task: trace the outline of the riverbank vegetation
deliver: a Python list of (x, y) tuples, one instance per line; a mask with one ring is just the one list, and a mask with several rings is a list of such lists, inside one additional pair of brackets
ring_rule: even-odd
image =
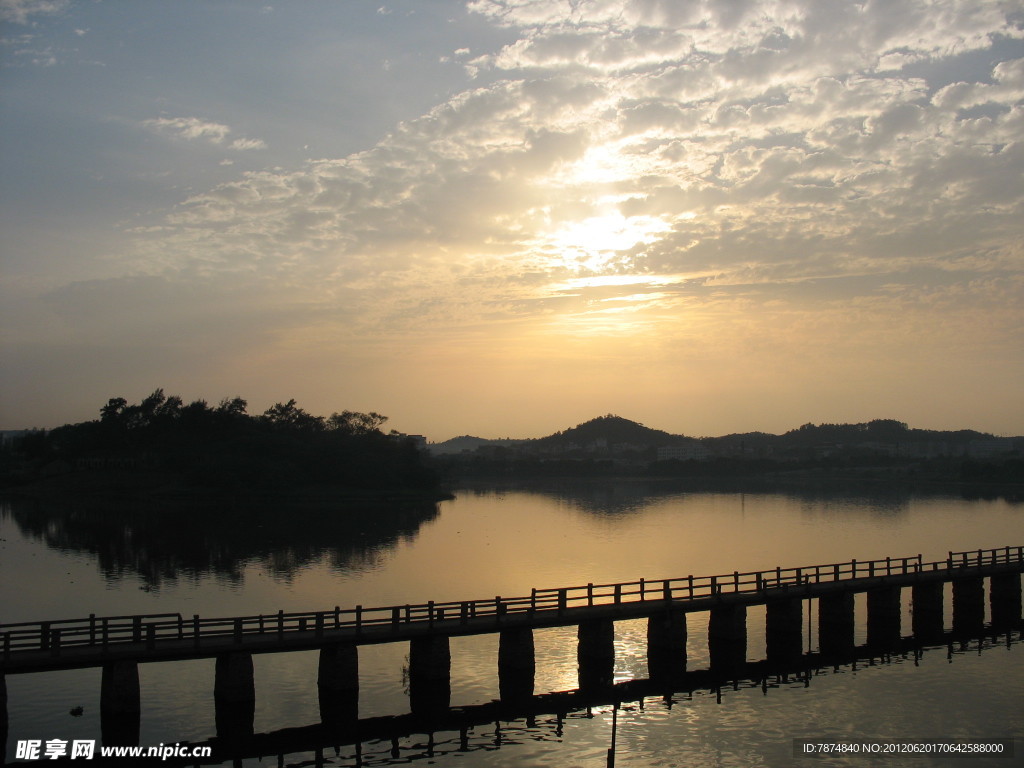
[(342, 491), (362, 496), (376, 492), (420, 494), (438, 493), (439, 481), (416, 442), (407, 436), (380, 430), (387, 418), (376, 413), (336, 412), (326, 417), (309, 414), (292, 400), (276, 404), (258, 416), (247, 413), (247, 402), (240, 397), (226, 398), (213, 407), (203, 399), (188, 403), (159, 389), (135, 405), (118, 396), (100, 408), (100, 418), (47, 431), (31, 431), (9, 441), (1, 455), (0, 480), (5, 488), (82, 492), (123, 491), (174, 494), (219, 491), (251, 493), (328, 494)]

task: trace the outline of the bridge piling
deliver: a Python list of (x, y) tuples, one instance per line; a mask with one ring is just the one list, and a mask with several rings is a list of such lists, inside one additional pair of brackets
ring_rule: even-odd
[(651, 679), (670, 681), (685, 673), (687, 662), (687, 627), (686, 612), (679, 610), (670, 610), (649, 616), (647, 628), (647, 650), (649, 675)]
[(214, 694), (216, 699), (226, 702), (255, 701), (255, 691), (252, 654), (247, 652), (234, 651), (222, 654), (216, 657)]
[(413, 638), (410, 642), (409, 671), (409, 692), (411, 709), (414, 714), (427, 714), (448, 709), (450, 703), (451, 688), (450, 681), (451, 659), (449, 639), (447, 635), (429, 635)]
[(1022, 594), (1020, 573), (1004, 573), (991, 575), (990, 582), (990, 602), (991, 618), (993, 626), (998, 629), (1012, 629), (1020, 624), (1022, 616)]
[(739, 604), (722, 604), (711, 608), (709, 619), (708, 642), (711, 668), (716, 671), (726, 673), (739, 668), (746, 660), (747, 635), (746, 628), (746, 607)]
[(855, 643), (855, 597), (852, 591), (842, 591), (835, 593), (823, 595), (818, 600), (818, 618), (819, 650), (826, 656), (844, 657), (852, 653)]
[(502, 629), (499, 634), (498, 669), (499, 681), (499, 693), (501, 700), (505, 702), (526, 699), (533, 695), (535, 679), (535, 652), (533, 632), (529, 627)]
[(135, 661), (116, 661), (103, 664), (101, 682), (101, 731), (103, 743), (110, 744), (138, 745), (139, 737), (141, 717), (141, 704), (138, 665)]
[(983, 576), (972, 576), (959, 577), (953, 580), (953, 631), (959, 633), (973, 633), (980, 629), (984, 622), (984, 589)]
[(610, 686), (614, 679), (614, 622), (610, 619), (601, 618), (584, 621), (578, 625), (578, 642), (577, 651), (579, 688), (586, 690), (602, 689)]
[(358, 660), (358, 646), (352, 644), (339, 643), (325, 646), (319, 651), (317, 688), (322, 723), (342, 723), (358, 717), (359, 683)]
[(934, 582), (923, 582), (912, 585), (911, 617), (913, 634), (921, 643), (928, 643), (937, 638), (941, 638), (944, 632), (944, 583), (940, 581)]
[(890, 651), (899, 643), (901, 632), (901, 590), (898, 586), (884, 585), (867, 590), (867, 606), (868, 612), (867, 641), (868, 645), (879, 651)]
[(7, 704), (7, 698), (6, 675), (0, 670), (0, 754), (6, 754), (6, 750), (7, 738), (9, 726)]
[(801, 657), (803, 636), (802, 628), (803, 620), (802, 599), (798, 597), (770, 599), (766, 604), (766, 656), (770, 663), (788, 666)]

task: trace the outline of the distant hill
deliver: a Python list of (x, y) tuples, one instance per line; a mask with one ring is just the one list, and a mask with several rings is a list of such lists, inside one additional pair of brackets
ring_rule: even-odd
[(946, 431), (914, 429), (895, 419), (878, 419), (862, 423), (808, 423), (779, 435), (760, 432), (737, 433), (716, 437), (694, 438), (648, 427), (612, 413), (544, 437), (525, 440), (490, 440), (466, 435), (429, 447), (435, 455), (487, 462), (567, 462), (608, 461), (623, 467), (685, 462), (768, 462), (793, 466), (800, 463), (887, 461), (909, 462), (942, 458), (988, 461), (1013, 461), (1024, 452), (1024, 439), (999, 437), (969, 429)]
[(612, 446), (618, 444), (628, 444), (642, 446), (657, 446), (674, 444), (685, 438), (660, 430), (649, 428), (641, 424), (613, 414), (609, 414), (580, 424), (575, 427), (532, 441), (533, 445), (540, 448), (574, 445), (584, 447), (596, 445)]

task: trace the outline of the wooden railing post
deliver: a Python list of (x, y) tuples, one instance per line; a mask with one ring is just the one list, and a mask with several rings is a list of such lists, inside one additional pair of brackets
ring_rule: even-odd
[(361, 635), (362, 629), (362, 619), (363, 605), (357, 605), (355, 611), (355, 631), (357, 636)]
[(587, 594), (588, 606), (593, 606), (593, 583), (588, 583), (587, 588)]
[(50, 622), (42, 622), (40, 625), (39, 635), (40, 633), (40, 649), (44, 651), (49, 649), (50, 639)]
[(95, 639), (96, 631), (95, 626), (96, 616), (93, 612), (89, 616), (90, 625), (89, 634), (89, 644), (91, 645), (95, 644)]
[(639, 581), (640, 593), (640, 600), (641, 602), (645, 601), (645, 581), (642, 577)]
[(397, 632), (399, 628), (401, 614), (400, 613), (400, 608), (396, 606), (392, 610), (392, 630)]
[(536, 596), (537, 592), (536, 588), (531, 588), (531, 595), (530, 614), (535, 613), (536, 609)]
[(622, 599), (622, 583), (616, 583), (614, 589), (614, 595), (613, 599), (615, 604), (620, 604)]
[(434, 624), (434, 601), (428, 601), (428, 627), (433, 628)]
[(52, 629), (52, 640), (50, 646), (52, 656), (59, 656), (61, 643), (61, 629)]
[(242, 644), (243, 626), (243, 621), (240, 617), (234, 619), (233, 635), (234, 643), (237, 644)]
[(278, 636), (279, 640), (283, 639), (284, 627), (284, 613), (282, 608), (278, 612)]
[(194, 648), (200, 648), (200, 619), (198, 614), (193, 614), (193, 632)]
[(668, 602), (671, 602), (672, 598), (672, 590), (670, 581), (666, 578), (663, 582), (663, 599)]
[(148, 650), (154, 650), (156, 642), (156, 627), (154, 623), (148, 623), (146, 626), (146, 642)]

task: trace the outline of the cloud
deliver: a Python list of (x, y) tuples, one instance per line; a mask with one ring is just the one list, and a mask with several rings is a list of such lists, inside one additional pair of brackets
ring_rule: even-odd
[(240, 138), (233, 141), (229, 146), (229, 149), (243, 151), (255, 149), (266, 149), (267, 147), (266, 143), (260, 139), (254, 139)]
[[(195, 117), (162, 117), (142, 121), (142, 126), (159, 134), (189, 141), (202, 141), (216, 145), (223, 145), (233, 131), (228, 125)], [(239, 137), (227, 144), (228, 150), (237, 151), (262, 150), (267, 148), (266, 142), (261, 139), (254, 139)]]
[(70, 0), (0, 0), (0, 20), (20, 24), (27, 24), (33, 15), (50, 15), (58, 13), (68, 7)]
[[(923, 346), (937, 354), (940, 339), (962, 351), (1012, 349), (1024, 302), (1020, 247), (1024, 217), (1024, 58), (1008, 57), (940, 84), (935, 73), (971, 51), (993, 54), (992, 40), (1022, 38), (1005, 6), (953, 0), (896, 0), (882, 4), (772, 0), (742, 2), (477, 0), (468, 7), (517, 38), (499, 50), (477, 53), (471, 65), (489, 77), (393, 130), (365, 152), (243, 174), (183, 199), (155, 228), (138, 228), (126, 270), (156, 282), (80, 287), (55, 303), (97, 318), (93, 331), (117, 322), (113, 308), (142, 294), (150, 305), (195, 310), (170, 316), (183, 335), (206, 332), (233, 342), (240, 332), (217, 323), (217, 302), (188, 293), (198, 285), (231, 286), (232, 301), (270, 308), (261, 327), (264, 354), (314, 340), (333, 353), (361, 339), (387, 351), (485, 349), (489, 338), (526, 339), (521, 354), (554, 364), (579, 344), (588, 354), (631, 355), (629, 345), (687, 361), (748, 356), (768, 364), (783, 344), (807, 362), (818, 356), (908, 354), (905, 339), (937, 330)], [(164, 135), (241, 150), (266, 148), (221, 123), (194, 117), (162, 117), (144, 124)]]
[(226, 125), (204, 120), (194, 117), (179, 117), (175, 118), (156, 118), (143, 121), (144, 126), (158, 132), (189, 140), (197, 140), (202, 139), (214, 143), (221, 143), (232, 130)]

